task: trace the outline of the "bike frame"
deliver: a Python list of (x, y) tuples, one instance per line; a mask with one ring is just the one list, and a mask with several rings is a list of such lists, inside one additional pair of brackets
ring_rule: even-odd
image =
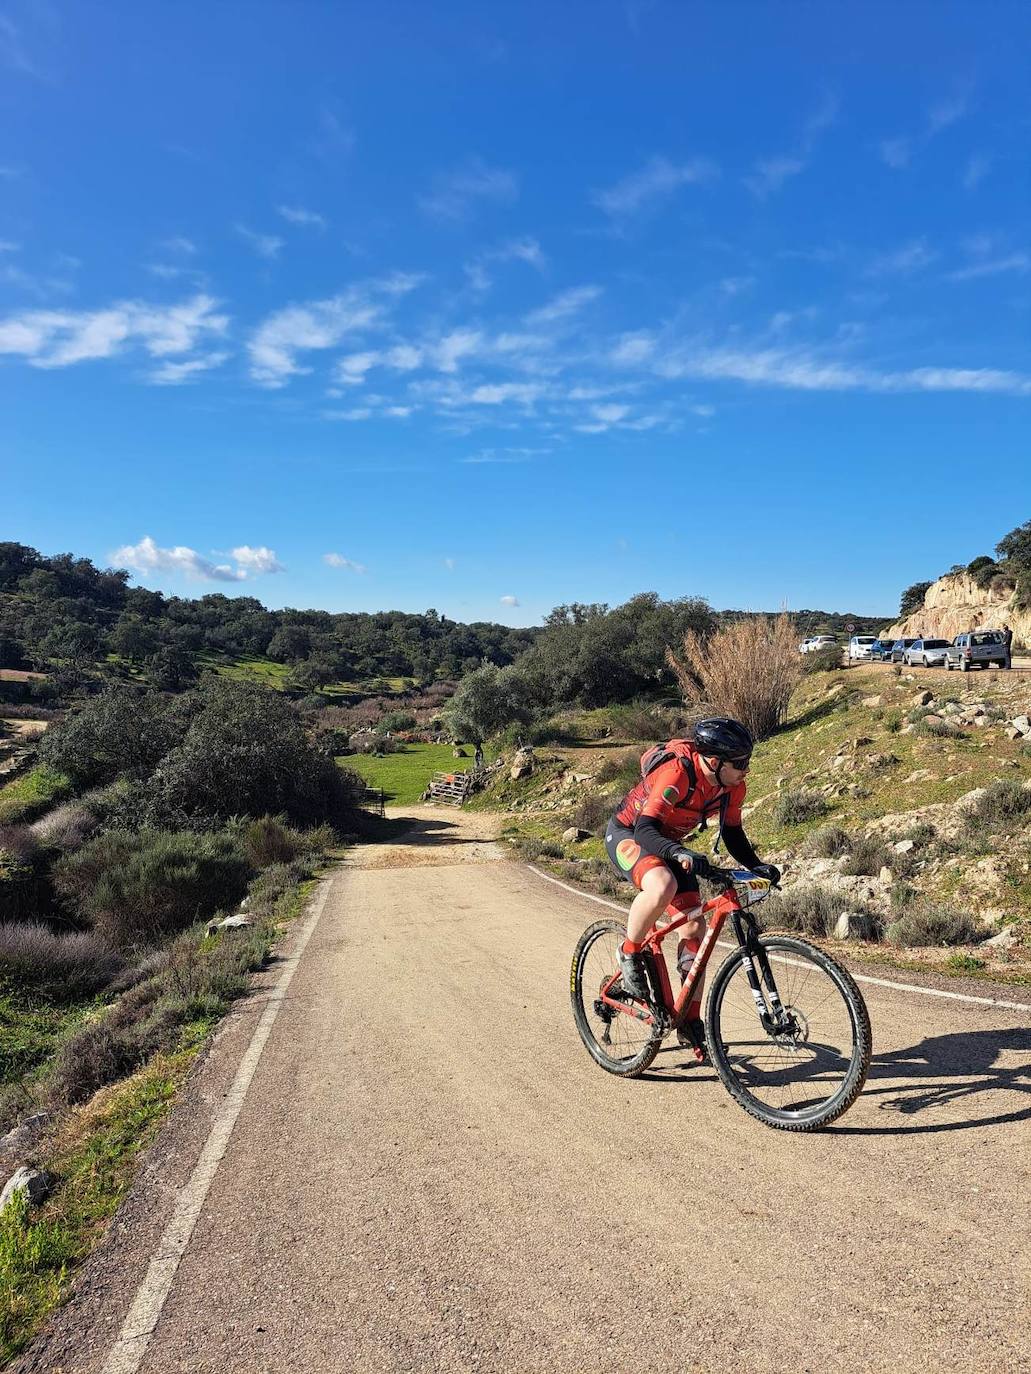
[[(642, 952), (647, 952), (646, 964), (656, 1009), (661, 1008), (673, 1025), (679, 1024), (703, 975), (717, 941), (727, 921), (731, 918), (737, 942), (745, 951), (745, 969), (760, 1020), (765, 1030), (773, 1034), (780, 1029), (784, 1014), (767, 956), (758, 938), (753, 920), (745, 915), (735, 888), (731, 885), (721, 895), (706, 902), (701, 907), (678, 913), (668, 924), (652, 926), (645, 938)], [(662, 942), (672, 933), (700, 916), (705, 918), (707, 928), (687, 978), (678, 993), (674, 996), (665, 959), (662, 955)], [(656, 1023), (655, 1011), (610, 995), (610, 990), (620, 977), (617, 971), (601, 990), (601, 1002), (610, 1009), (651, 1025)], [(766, 992), (755, 969), (757, 964)]]

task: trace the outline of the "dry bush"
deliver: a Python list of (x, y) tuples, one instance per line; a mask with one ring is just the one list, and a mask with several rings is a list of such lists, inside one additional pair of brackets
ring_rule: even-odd
[(31, 987), (39, 994), (55, 1001), (74, 1001), (90, 997), (108, 985), (121, 970), (122, 960), (105, 942), (91, 932), (56, 935), (44, 925), (27, 922), (23, 924), (0, 924), (0, 981), (13, 987)]
[(705, 639), (692, 631), (685, 636), (681, 657), (668, 650), (668, 660), (689, 705), (740, 720), (757, 740), (768, 737), (784, 722), (792, 693), (803, 673), (795, 631), (786, 613), (773, 617), (754, 616), (727, 625)]
[(69, 802), (58, 806), (32, 824), (32, 832), (40, 844), (67, 852), (81, 847), (97, 829), (98, 823), (97, 817), (86, 807), (78, 802)]
[(581, 799), (573, 810), (572, 824), (596, 834), (603, 834), (609, 818), (613, 810), (613, 798), (591, 791)]
[(781, 793), (773, 809), (773, 819), (778, 826), (787, 826), (805, 823), (819, 818), (830, 809), (827, 801), (820, 793), (807, 789), (789, 789)]

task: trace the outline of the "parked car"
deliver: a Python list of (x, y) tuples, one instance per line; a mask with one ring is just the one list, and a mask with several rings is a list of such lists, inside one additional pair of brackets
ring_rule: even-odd
[(873, 644), (877, 642), (876, 637), (871, 635), (854, 635), (849, 639), (848, 648), (848, 658), (851, 660), (870, 659)]
[(994, 630), (986, 630), (958, 634), (947, 651), (945, 666), (950, 671), (955, 668), (965, 672), (975, 666), (986, 667), (995, 666), (1006, 667), (1005, 639), (1002, 631)]
[(875, 639), (873, 644), (870, 647), (870, 653), (869, 657), (874, 661), (890, 661), (894, 641), (890, 639)]
[(806, 653), (815, 652), (828, 647), (837, 646), (837, 640), (835, 636), (824, 634), (810, 637), (803, 641), (800, 647), (800, 653)]
[(890, 657), (890, 661), (894, 663), (901, 663), (906, 650), (914, 644), (917, 640), (910, 638), (901, 638), (895, 640), (892, 646)]
[(915, 640), (904, 653), (903, 660), (907, 666), (921, 665), (926, 668), (933, 666), (943, 666), (946, 661), (947, 651), (951, 647), (949, 641), (944, 639), (924, 638)]

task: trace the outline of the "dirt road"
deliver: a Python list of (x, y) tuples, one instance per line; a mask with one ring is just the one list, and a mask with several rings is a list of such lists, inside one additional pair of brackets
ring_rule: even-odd
[[(808, 1138), (768, 1131), (738, 1110), (710, 1071), (689, 1067), (681, 1050), (661, 1054), (652, 1078), (626, 1083), (596, 1069), (577, 1040), (568, 1005), (568, 963), (577, 935), (601, 908), (539, 879), (491, 842), (490, 818), (419, 810), (409, 844), (357, 851), (332, 879), (185, 1248), (165, 1229), (218, 1113), (278, 976), (230, 1021), (75, 1299), (24, 1368), (52, 1373), (277, 1374), (281, 1371), (814, 1371), (1031, 1371), (1028, 1252), (1031, 1145), (1031, 1045), (1027, 1013), (864, 985), (874, 1025), (874, 1066), (863, 1098), (835, 1128)], [(130, 1331), (122, 1323), (147, 1273), (165, 1282), (165, 1302)], [(1031, 997), (1011, 988), (996, 995), (1027, 1003)]]

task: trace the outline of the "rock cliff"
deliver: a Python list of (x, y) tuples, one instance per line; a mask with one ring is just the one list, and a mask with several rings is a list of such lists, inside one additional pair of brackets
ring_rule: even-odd
[(1014, 587), (1008, 584), (980, 587), (966, 572), (948, 575), (931, 584), (925, 595), (923, 608), (895, 623), (883, 633), (895, 637), (925, 635), (951, 639), (961, 632), (981, 628), (1001, 628), (1005, 622), (1013, 629), (1015, 641), (1031, 645), (1031, 611), (1014, 609)]

